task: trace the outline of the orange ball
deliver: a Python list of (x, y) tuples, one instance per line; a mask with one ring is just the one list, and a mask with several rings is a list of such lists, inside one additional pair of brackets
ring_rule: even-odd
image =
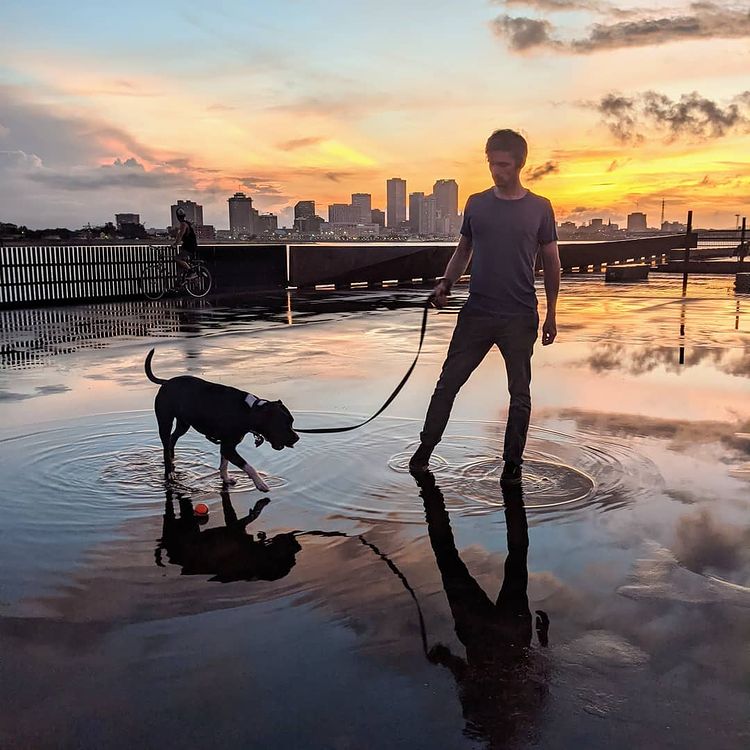
[(204, 503), (199, 503), (195, 505), (194, 510), (195, 515), (200, 516), (207, 516), (209, 512), (209, 507)]

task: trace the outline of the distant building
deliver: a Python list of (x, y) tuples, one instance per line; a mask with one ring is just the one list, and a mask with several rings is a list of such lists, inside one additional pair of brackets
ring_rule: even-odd
[(387, 180), (387, 225), (389, 229), (396, 229), (405, 221), (407, 216), (406, 207), (406, 180), (399, 178), (392, 178)]
[(377, 224), (381, 229), (385, 229), (385, 212), (379, 209), (372, 209), (370, 223)]
[(369, 223), (344, 223), (334, 224), (329, 222), (321, 224), (320, 231), (321, 235), (339, 239), (346, 238), (374, 237), (378, 235), (380, 228), (377, 224)]
[(647, 231), (647, 218), (645, 213), (635, 212), (627, 215), (627, 231), (632, 232)]
[(433, 196), (435, 197), (436, 227), (439, 234), (453, 235), (458, 233), (459, 229), (458, 222), (458, 187), (457, 182), (453, 179), (440, 179), (435, 182), (433, 188)]
[(434, 195), (429, 195), (424, 197), (420, 220), (420, 227), (419, 234), (428, 235), (433, 235), (437, 234), (437, 214), (436, 201)]
[(408, 219), (411, 233), (416, 235), (423, 234), (422, 227), (422, 217), (425, 195), (423, 192), (414, 192), (409, 194), (409, 217)]
[(674, 222), (664, 221), (661, 227), (661, 231), (675, 234), (682, 233), (686, 232), (687, 228), (686, 225), (680, 222)]
[(308, 216), (296, 218), (293, 225), (295, 231), (304, 234), (314, 235), (320, 233), (320, 227), (324, 222), (323, 218), (316, 215)]
[(359, 212), (350, 204), (331, 204), (328, 208), (328, 222), (331, 224), (359, 224)]
[(215, 227), (212, 225), (204, 225), (202, 224), (194, 226), (197, 239), (201, 240), (205, 240), (214, 241), (216, 238)]
[(316, 210), (315, 201), (311, 200), (306, 200), (304, 201), (300, 201), (295, 204), (294, 211), (294, 220), (311, 217), (316, 215)]
[(593, 229), (599, 229), (599, 230), (603, 229), (603, 219), (599, 218), (593, 218), (595, 219), (591, 219), (590, 226)]
[(187, 220), (197, 227), (203, 226), (203, 206), (192, 201), (188, 200), (178, 200), (177, 203), (171, 206), (171, 225), (175, 230), (179, 225), (176, 215), (177, 208), (183, 208)]
[(252, 199), (241, 192), (237, 192), (232, 197), (228, 199), (230, 231), (234, 239), (242, 235), (248, 235), (256, 232), (255, 223), (258, 213), (252, 206)]
[(351, 197), (351, 206), (353, 207), (357, 223), (370, 223), (371, 219), (371, 203), (372, 201), (371, 194), (361, 193), (354, 193)]
[(261, 235), (264, 233), (275, 233), (278, 229), (278, 217), (272, 213), (265, 214), (259, 214), (256, 221), (256, 234)]
[(124, 225), (128, 224), (131, 225), (138, 225), (141, 223), (139, 214), (135, 213), (119, 213), (115, 215), (115, 223), (118, 230), (122, 230)]

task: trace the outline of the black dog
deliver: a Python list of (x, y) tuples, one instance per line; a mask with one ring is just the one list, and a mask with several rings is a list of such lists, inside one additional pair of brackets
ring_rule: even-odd
[(293, 447), (300, 437), (292, 430), (293, 417), (281, 401), (267, 401), (235, 388), (214, 383), (190, 376), (180, 376), (165, 380), (155, 377), (151, 369), (152, 348), (145, 359), (145, 371), (148, 378), (161, 386), (155, 398), (155, 411), (164, 453), (165, 475), (168, 479), (174, 470), (174, 450), (177, 440), (192, 427), (213, 442), (220, 445), (220, 472), (223, 482), (234, 483), (228, 476), (228, 462), (241, 469), (249, 476), (260, 491), (268, 493), (269, 489), (254, 468), (241, 457), (236, 449), (247, 433), (252, 432), (256, 438), (256, 447), (266, 439), (276, 451), (287, 447)]

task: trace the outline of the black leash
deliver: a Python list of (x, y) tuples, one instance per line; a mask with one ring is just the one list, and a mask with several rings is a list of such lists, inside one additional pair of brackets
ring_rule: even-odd
[(309, 531), (293, 531), (294, 537), (306, 535), (325, 537), (341, 537), (351, 539), (356, 539), (364, 546), (368, 548), (378, 556), (398, 578), (414, 602), (417, 611), (423, 652), (427, 658), (429, 653), (427, 635), (425, 622), (422, 610), (415, 592), (409, 583), (406, 577), (393, 561), (375, 545), (367, 540), (364, 536), (360, 534), (355, 536), (339, 531), (330, 531), (313, 530)]
[(381, 414), (393, 401), (405, 385), (412, 373), (415, 367), (422, 348), (426, 330), (428, 311), (431, 305), (432, 299), (432, 294), (426, 302), (423, 311), (418, 349), (414, 359), (411, 365), (398, 385), (378, 411), (365, 421), (355, 425), (346, 427), (305, 429), (294, 428), (295, 432), (312, 434), (335, 433), (340, 433), (357, 429), (369, 423)]

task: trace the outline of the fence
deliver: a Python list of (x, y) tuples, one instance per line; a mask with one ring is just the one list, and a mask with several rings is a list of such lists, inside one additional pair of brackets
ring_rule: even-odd
[[(430, 281), (443, 273), (456, 243), (360, 243), (356, 244), (267, 245), (201, 245), (200, 254), (214, 277), (216, 289), (222, 292), (239, 292), (325, 285), (345, 287), (358, 283), (378, 286), (387, 281), (403, 282)], [(145, 265), (159, 259), (163, 247), (142, 244), (114, 245), (0, 246), (0, 308), (28, 307), (49, 304), (96, 302), (141, 298), (140, 277)], [(657, 262), (675, 248), (696, 247), (696, 235), (681, 234), (620, 241), (585, 243), (561, 243), (560, 252), (563, 271), (598, 269), (605, 264), (633, 261)]]

